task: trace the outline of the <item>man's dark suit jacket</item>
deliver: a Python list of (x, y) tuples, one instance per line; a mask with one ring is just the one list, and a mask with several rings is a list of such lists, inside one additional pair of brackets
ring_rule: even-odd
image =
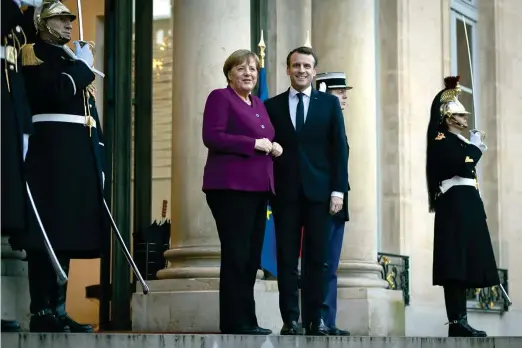
[(274, 175), (276, 199), (288, 201), (299, 200), (301, 187), (307, 199), (318, 202), (324, 202), (329, 201), (333, 191), (348, 193), (348, 171), (347, 167), (348, 155), (347, 140), (343, 115), (337, 97), (324, 93), (312, 90), (310, 97), (310, 103), (305, 123), (299, 133), (295, 129), (291, 120), (289, 108), (289, 89), (287, 91), (265, 101), (265, 105), (275, 131), (274, 141), (280, 144), (283, 149), (283, 155), (274, 159)]

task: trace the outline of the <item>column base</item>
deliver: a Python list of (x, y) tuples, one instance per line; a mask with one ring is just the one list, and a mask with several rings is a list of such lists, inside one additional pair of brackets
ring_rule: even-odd
[(19, 321), (22, 330), (27, 331), (29, 328), (30, 315), (29, 306), (30, 302), (28, 280), (27, 275), (27, 263), (21, 260), (26, 257), (24, 252), (13, 251), (8, 242), (8, 237), (2, 235), (2, 241), (1, 250), (2, 254), (1, 267), (1, 318), (5, 320), (15, 320)]
[(384, 289), (388, 287), (388, 283), (382, 279), (381, 273), (383, 269), (380, 265), (374, 262), (348, 261), (344, 261), (342, 260), (339, 265), (338, 270), (338, 288), (380, 288)]
[(350, 331), (353, 336), (378, 336), (382, 337), (389, 336), (405, 336), (405, 308), (402, 291), (389, 290), (374, 288), (338, 288), (338, 298), (337, 327)]
[[(152, 281), (148, 282), (151, 292), (147, 295), (143, 295), (139, 286), (132, 298), (132, 329), (136, 332), (165, 332), (188, 333), (219, 333), (219, 279), (215, 278), (209, 279), (169, 279)], [(277, 283), (272, 281), (257, 280), (254, 290), (256, 303), (256, 308), (259, 325), (277, 332), (281, 329), (282, 325), (279, 309), (279, 303)]]

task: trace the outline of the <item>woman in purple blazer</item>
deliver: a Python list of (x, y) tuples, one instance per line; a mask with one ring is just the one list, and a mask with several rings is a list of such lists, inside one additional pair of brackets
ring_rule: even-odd
[(254, 286), (260, 262), (266, 219), (267, 200), (273, 189), (273, 158), (282, 154), (281, 145), (272, 142), (274, 135), (274, 130), (262, 101), (251, 93), (257, 82), (259, 67), (259, 60), (256, 54), (246, 50), (238, 50), (228, 57), (224, 64), (223, 71), (229, 86), (211, 92), (207, 99), (204, 112), (202, 133), (203, 141), (208, 150), (208, 156), (204, 170), (203, 187), (207, 202), (215, 220), (221, 244), (220, 297), (220, 329), (223, 334), (239, 334), (268, 335), (272, 331), (259, 327), (255, 313)]

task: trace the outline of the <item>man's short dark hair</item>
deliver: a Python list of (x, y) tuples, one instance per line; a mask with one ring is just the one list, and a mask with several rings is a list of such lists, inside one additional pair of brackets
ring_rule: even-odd
[(314, 67), (316, 67), (318, 62), (318, 59), (316, 55), (311, 48), (304, 46), (293, 49), (288, 55), (287, 58), (287, 67), (290, 67), (291, 61), (290, 62), (291, 56), (295, 53), (297, 53), (307, 55), (312, 55), (314, 59)]

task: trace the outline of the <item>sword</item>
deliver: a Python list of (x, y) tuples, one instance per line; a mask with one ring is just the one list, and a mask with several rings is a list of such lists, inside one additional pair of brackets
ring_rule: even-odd
[(112, 229), (123, 252), (135, 275), (138, 279), (142, 286), (142, 290), (145, 295), (149, 293), (149, 288), (142, 276), (132, 257), (129, 252), (114, 220), (105, 199), (104, 200), (104, 205), (112, 226)]
[[(472, 91), (475, 92), (474, 83), (473, 67), (471, 54), (468, 35), (466, 22), (464, 14), (463, 16), (462, 14), (461, 19), (463, 26), (467, 47), (469, 63), (470, 73), (471, 79)], [(500, 282), (499, 286), (506, 301), (508, 306), (512, 306), (512, 302), (508, 294), (501, 283)], [(475, 94), (472, 95), (473, 107), (475, 113), (476, 109), (476, 101)], [(484, 132), (484, 136), (485, 138), (485, 134)]]
[(26, 181), (26, 188), (28, 195), (28, 197), (34, 212), (40, 228), (44, 240), (44, 244), (51, 262), (52, 266), (54, 270), (57, 275), (57, 281), (59, 285), (63, 285), (67, 283), (68, 279), (58, 260), (49, 240), (35, 204), (30, 188)]
[[(81, 0), (77, 0), (78, 21), (79, 27), (79, 42), (81, 47), (82, 47), (87, 44), (89, 44), (88, 42), (84, 40), (83, 23), (82, 9)], [(91, 68), (93, 72), (103, 78), (105, 75), (100, 71), (94, 68), (94, 66)], [(92, 47), (91, 45), (92, 50), (94, 50), (94, 43), (92, 43)]]
[(81, 0), (77, 0), (78, 19), (79, 27), (79, 41), (81, 42), (85, 42), (83, 38), (84, 38), (83, 33), (83, 26), (82, 9)]

